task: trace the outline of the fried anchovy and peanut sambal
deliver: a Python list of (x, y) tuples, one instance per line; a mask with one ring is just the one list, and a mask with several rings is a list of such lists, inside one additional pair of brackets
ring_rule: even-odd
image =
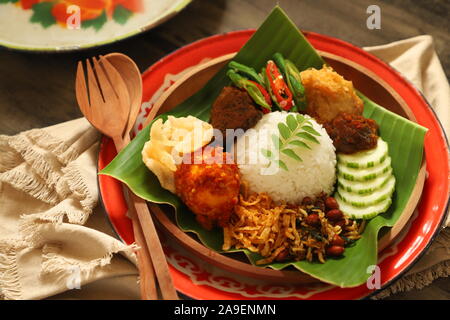
[(223, 249), (228, 250), (233, 247), (238, 249), (243, 248), (260, 254), (263, 258), (256, 263), (260, 265), (275, 262), (306, 260), (311, 261), (316, 258), (324, 264), (326, 257), (337, 257), (344, 254), (345, 247), (360, 238), (357, 222), (350, 219), (341, 212), (335, 198), (322, 194), (314, 200), (308, 197), (303, 199), (301, 205), (276, 204), (266, 193), (254, 194), (249, 194), (246, 186), (244, 191), (241, 195), (230, 222), (224, 229), (224, 240)]

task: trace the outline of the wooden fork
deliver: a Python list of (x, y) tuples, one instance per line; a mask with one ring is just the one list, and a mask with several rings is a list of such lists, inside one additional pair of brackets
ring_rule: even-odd
[[(89, 122), (98, 130), (111, 138), (114, 142), (118, 151), (122, 150), (129, 141), (127, 130), (130, 111), (130, 101), (127, 87), (123, 79), (114, 67), (105, 59), (100, 59), (92, 58), (94, 69), (88, 59), (86, 63), (87, 87), (82, 62), (78, 63), (76, 79), (76, 96), (80, 109)], [(133, 205), (128, 206), (132, 211), (133, 207), (137, 214), (131, 214), (137, 243), (144, 251), (138, 252), (138, 260), (141, 275), (153, 275), (152, 265), (157, 278), (163, 299), (177, 300), (178, 297), (170, 275), (166, 259), (147, 205), (144, 200), (129, 192), (129, 199), (133, 200)], [(146, 278), (145, 285), (152, 284), (145, 290), (141, 289), (141, 293), (147, 293), (146, 298), (156, 298), (156, 289), (151, 276)], [(151, 261), (144, 261), (150, 252)], [(134, 225), (138, 224), (139, 228)]]

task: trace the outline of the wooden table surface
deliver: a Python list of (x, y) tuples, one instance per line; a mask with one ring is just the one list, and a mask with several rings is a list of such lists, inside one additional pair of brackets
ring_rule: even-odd
[[(80, 117), (74, 94), (74, 78), (77, 61), (84, 58), (111, 52), (122, 52), (134, 59), (142, 71), (167, 54), (180, 47), (202, 38), (219, 33), (242, 29), (257, 28), (271, 10), (275, 4), (279, 3), (301, 29), (314, 31), (343, 39), (359, 46), (369, 46), (378, 45), (419, 35), (428, 34), (433, 36), (436, 50), (448, 77), (450, 72), (450, 54), (448, 48), (450, 41), (450, 26), (449, 22), (450, 0), (384, 0), (380, 1), (366, 0), (194, 0), (186, 9), (170, 20), (149, 32), (121, 42), (95, 49), (72, 53), (50, 54), (41, 54), (14, 52), (0, 48), (0, 134), (14, 134), (24, 130), (51, 125)], [(395, 295), (389, 298), (406, 299), (450, 299), (450, 279), (440, 279), (424, 289)], [(381, 30), (370, 30), (366, 28), (367, 7), (373, 3), (381, 7)]]

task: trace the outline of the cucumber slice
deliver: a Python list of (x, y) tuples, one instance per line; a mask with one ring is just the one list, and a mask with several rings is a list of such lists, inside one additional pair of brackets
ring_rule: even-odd
[(382, 213), (387, 211), (390, 206), (392, 202), (391, 198), (386, 199), (379, 203), (374, 205), (361, 208), (355, 207), (343, 201), (336, 192), (335, 198), (339, 205), (340, 210), (353, 219), (363, 219), (367, 220), (372, 218)]
[(363, 151), (348, 155), (346, 154), (338, 154), (337, 159), (339, 163), (350, 168), (367, 168), (374, 167), (382, 163), (387, 159), (388, 155), (388, 145), (385, 141), (378, 137), (377, 145), (375, 148), (365, 151)]
[(345, 202), (355, 207), (359, 207), (361, 208), (370, 206), (375, 205), (391, 197), (395, 189), (395, 178), (392, 174), (385, 186), (374, 192), (370, 194), (366, 195), (353, 194), (346, 191), (338, 187), (337, 193), (338, 192), (341, 199)]
[(377, 166), (369, 168), (361, 169), (350, 168), (345, 166), (338, 162), (337, 168), (338, 174), (338, 178), (342, 178), (351, 181), (366, 181), (375, 179), (379, 176), (391, 170), (391, 159), (389, 156), (384, 162)]
[(390, 168), (387, 172), (375, 178), (375, 179), (363, 182), (357, 181), (351, 181), (343, 179), (338, 179), (337, 183), (339, 188), (348, 192), (356, 194), (363, 195), (369, 194), (383, 187), (389, 180), (392, 175), (392, 169)]

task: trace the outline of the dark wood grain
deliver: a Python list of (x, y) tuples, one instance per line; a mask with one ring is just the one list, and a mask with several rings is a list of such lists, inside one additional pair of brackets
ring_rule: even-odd
[[(405, 0), (338, 0), (195, 0), (183, 11), (162, 25), (148, 32), (115, 44), (79, 52), (54, 54), (41, 54), (18, 52), (0, 49), (0, 134), (14, 134), (24, 130), (51, 125), (76, 118), (81, 116), (75, 100), (74, 89), (76, 62), (81, 59), (111, 52), (122, 52), (134, 59), (142, 72), (165, 55), (182, 46), (207, 36), (239, 29), (257, 28), (275, 4), (279, 3), (301, 29), (314, 31), (343, 39), (359, 46), (373, 46), (424, 34), (433, 35), (436, 50), (448, 77), (450, 73), (450, 54), (448, 48), (450, 41), (450, 25), (448, 13), (450, 9), (450, 0), (429, 0), (425, 1)], [(409, 299), (450, 299), (450, 279), (441, 279), (424, 289), (395, 295), (390, 298)], [(372, 4), (380, 5), (382, 15), (381, 30), (370, 30), (366, 28), (367, 7)]]

